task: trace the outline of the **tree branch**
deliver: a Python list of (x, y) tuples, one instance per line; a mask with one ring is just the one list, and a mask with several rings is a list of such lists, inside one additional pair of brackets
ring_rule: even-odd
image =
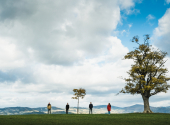
[(156, 76), (157, 72), (161, 67), (167, 60), (163, 62), (158, 68), (153, 76), (154, 78)]
[(155, 95), (160, 92), (161, 92), (166, 89), (167, 91), (168, 89), (170, 86), (170, 85), (165, 86), (167, 87), (160, 89), (162, 90), (156, 91), (153, 93), (151, 93), (149, 97)]

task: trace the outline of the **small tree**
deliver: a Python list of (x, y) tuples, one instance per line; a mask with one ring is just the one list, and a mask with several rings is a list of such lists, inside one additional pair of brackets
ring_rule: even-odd
[(79, 97), (83, 99), (86, 94), (86, 90), (81, 88), (79, 89), (73, 89), (73, 91), (75, 94), (74, 95), (76, 96), (71, 98), (73, 99), (78, 99), (77, 111), (77, 115), (79, 111)]
[(167, 54), (166, 52), (163, 52), (158, 49), (156, 50), (151, 46), (149, 44), (149, 35), (145, 35), (144, 40), (144, 44), (139, 44), (138, 41), (138, 36), (133, 37), (132, 42), (136, 42), (140, 46), (134, 50), (128, 53), (124, 57), (124, 59), (133, 59), (135, 64), (131, 65), (131, 69), (127, 73), (129, 74), (129, 78), (124, 78), (126, 85), (119, 93), (141, 94), (144, 104), (144, 109), (143, 113), (152, 113), (152, 111), (150, 109), (149, 102), (149, 98), (152, 96), (157, 94), (161, 92), (166, 92), (170, 86), (170, 85), (167, 85), (167, 81), (170, 80), (170, 78), (165, 75), (167, 72), (168, 74), (168, 69), (164, 68), (164, 63), (166, 62), (164, 59)]

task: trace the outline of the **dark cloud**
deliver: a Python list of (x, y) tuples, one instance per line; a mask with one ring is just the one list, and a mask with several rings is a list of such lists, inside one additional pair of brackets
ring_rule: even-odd
[(110, 43), (107, 39), (108, 36), (110, 36), (110, 32), (115, 29), (120, 19), (120, 14), (119, 3), (116, 1), (111, 1), (106, 2), (93, 0), (94, 1), (76, 1), (74, 2), (65, 0), (61, 1), (45, 1), (37, 0), (33, 1), (23, 0), (18, 0), (14, 1), (8, 0), (6, 2), (0, 1), (1, 8), (0, 15), (0, 21), (2, 22), (5, 20), (12, 20), (12, 25), (7, 27), (4, 26), (5, 22), (0, 25), (3, 29), (0, 33), (15, 40), (15, 44), (19, 50), (29, 56), (28, 49), (31, 48), (34, 52), (32, 56), (34, 60), (48, 64), (68, 65), (72, 65), (81, 61), (88, 57), (92, 58), (99, 55), (105, 51), (110, 45)]
[(36, 1), (32, 1), (20, 0), (14, 0), (16, 1), (10, 0), (0, 0), (0, 21), (3, 21), (7, 19), (9, 20), (22, 19), (28, 19), (31, 17), (29, 16), (33, 14), (36, 12), (35, 8), (36, 10), (35, 5), (37, 4)]
[(11, 72), (4, 72), (0, 71), (0, 82), (15, 82), (17, 80), (17, 76)]
[(14, 69), (3, 72), (4, 71), (0, 71), (0, 82), (2, 83), (4, 82), (9, 83), (11, 83), (9, 84), (14, 83), (19, 80), (20, 81), (25, 84), (28, 84), (34, 82), (36, 83), (35, 78), (32, 73), (34, 71), (29, 70), (31, 69), (23, 68), (16, 68), (18, 69)]

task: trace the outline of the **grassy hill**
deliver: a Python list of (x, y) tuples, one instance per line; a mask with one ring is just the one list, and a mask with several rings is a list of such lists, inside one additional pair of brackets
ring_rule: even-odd
[(131, 113), (127, 114), (110, 114), (112, 115), (104, 114), (94, 114), (90, 115), (84, 114), (71, 114), (65, 115), (67, 114), (56, 114), (46, 115), (48, 114), (42, 115), (1, 115), (0, 118), (0, 125), (44, 125), (169, 125), (170, 123), (170, 114), (158, 113), (149, 114), (135, 113)]

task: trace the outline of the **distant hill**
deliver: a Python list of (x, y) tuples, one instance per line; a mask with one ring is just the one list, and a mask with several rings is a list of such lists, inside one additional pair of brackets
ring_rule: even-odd
[[(107, 105), (99, 105), (97, 106), (93, 106), (93, 108), (97, 108), (98, 109), (103, 108), (107, 108)], [(114, 109), (122, 109), (122, 108), (114, 106), (110, 106)]]
[[(47, 107), (41, 107), (35, 108), (21, 107), (8, 107), (6, 108), (0, 108), (0, 115), (15, 115), (30, 114), (46, 114), (47, 112)], [(53, 114), (56, 114), (54, 113), (59, 114), (61, 113), (62, 114), (65, 112), (58, 111), (56, 110), (60, 110), (65, 111), (61, 108), (55, 107), (52, 107), (52, 111), (54, 111)]]
[[(128, 107), (126, 107), (120, 108), (122, 107), (111, 106), (112, 108), (112, 110), (124, 110), (124, 113), (128, 113), (139, 112), (143, 112), (144, 108), (144, 105), (136, 104)], [(166, 107), (154, 107), (150, 106), (151, 110), (156, 113), (170, 113), (170, 106)], [(94, 106), (94, 108), (99, 109), (103, 108), (107, 108), (107, 105), (97, 105), (99, 106)]]
[[(87, 109), (87, 107), (79, 107), (79, 109)], [(77, 107), (73, 107), (71, 108), (76, 108), (77, 110)]]
[[(6, 108), (0, 108), (0, 115), (17, 115), (34, 114), (47, 114), (47, 107), (30, 108), (28, 107), (8, 107)], [(112, 106), (111, 105), (112, 109), (111, 113), (130, 113), (139, 112), (143, 112), (145, 106), (137, 104), (127, 107), (120, 107)], [(93, 113), (96, 114), (106, 114), (107, 112), (107, 105), (99, 105), (97, 106), (93, 106)], [(156, 113), (170, 113), (170, 106), (166, 107), (150, 107), (153, 112)], [(52, 106), (52, 114), (66, 114), (65, 109)], [(83, 114), (87, 114), (89, 113), (89, 109), (85, 107), (80, 107), (80, 113)], [(77, 107), (70, 107), (69, 114), (72, 114), (77, 113)]]

